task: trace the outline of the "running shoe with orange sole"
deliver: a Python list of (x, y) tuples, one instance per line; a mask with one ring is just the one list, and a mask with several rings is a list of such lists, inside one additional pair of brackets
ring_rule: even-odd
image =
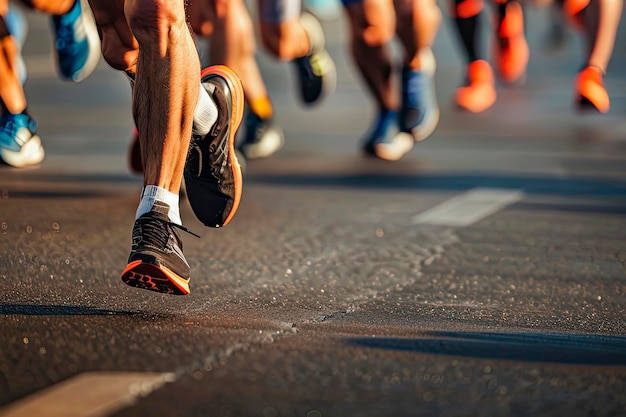
[(189, 295), (190, 268), (182, 252), (183, 245), (179, 235), (177, 229), (193, 234), (185, 228), (169, 220), (167, 213), (169, 207), (165, 204), (157, 202), (150, 212), (146, 213), (136, 220), (133, 227), (131, 252), (129, 256), (128, 263), (121, 276), (122, 281), (132, 287), (168, 294), (179, 295)]
[(496, 49), (496, 68), (498, 75), (504, 82), (511, 83), (525, 83), (527, 65), (529, 60), (529, 48), (524, 35), (524, 19), (522, 5), (516, 1), (511, 1), (506, 4), (506, 10), (503, 18), (500, 22), (497, 30)]
[(489, 63), (483, 60), (476, 60), (469, 64), (467, 68), (467, 84), (456, 89), (455, 102), (462, 109), (475, 113), (483, 112), (494, 104), (496, 100), (496, 93), (493, 72)]
[(610, 108), (610, 100), (607, 92), (603, 84), (603, 73), (599, 68), (592, 66), (588, 66), (579, 72), (575, 80), (575, 103), (580, 111), (596, 111), (600, 113), (607, 113)]
[[(194, 137), (186, 163), (184, 172), (189, 201), (197, 217), (207, 226), (218, 227), (228, 224), (232, 219), (239, 205), (242, 192), (242, 177), (240, 167), (234, 149), (235, 135), (243, 116), (243, 90), (240, 80), (234, 72), (225, 66), (212, 66), (202, 70), (201, 79), (202, 85), (213, 99), (218, 109), (218, 119), (208, 134), (203, 137)], [(131, 252), (126, 267), (122, 273), (122, 281), (133, 287), (169, 294), (184, 295), (189, 294), (190, 268), (183, 254), (183, 246), (177, 230), (194, 234), (185, 228), (170, 221), (167, 214), (170, 207), (157, 201), (150, 211), (136, 220), (133, 228)]]
[(201, 74), (201, 83), (216, 104), (218, 111), (217, 121), (205, 137), (193, 136), (184, 172), (187, 197), (196, 216), (206, 227), (221, 227), (227, 225), (232, 219), (239, 205), (242, 193), (242, 173), (235, 149), (235, 138), (243, 117), (244, 105), (244, 94), (241, 82), (235, 72), (223, 65), (214, 65), (204, 69)]

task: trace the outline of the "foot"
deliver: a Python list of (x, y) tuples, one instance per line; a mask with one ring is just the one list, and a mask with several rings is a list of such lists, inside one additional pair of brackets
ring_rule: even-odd
[(203, 137), (194, 135), (185, 167), (184, 175), (188, 199), (197, 218), (208, 227), (220, 227), (230, 223), (239, 205), (242, 192), (242, 175), (235, 149), (235, 135), (243, 117), (244, 95), (240, 80), (232, 70), (225, 66), (215, 65), (206, 68), (202, 71), (201, 78), (202, 85), (216, 104), (218, 111), (218, 118), (208, 134)]
[(134, 287), (168, 294), (183, 295), (189, 294), (190, 268), (182, 252), (183, 245), (176, 229), (182, 230), (190, 233), (187, 229), (169, 221), (167, 214), (168, 207), (161, 203), (135, 221), (132, 236), (132, 245), (128, 263), (122, 274), (122, 281), (129, 285)]
[(496, 93), (493, 72), (490, 65), (485, 61), (481, 60), (477, 60), (469, 64), (467, 71), (467, 83), (456, 90), (455, 99), (456, 104), (463, 109), (475, 113), (479, 113), (486, 110), (494, 104), (496, 100)]
[(419, 71), (410, 69), (405, 67), (402, 72), (402, 105), (399, 116), (399, 125), (400, 131), (411, 134), (415, 141), (421, 141), (428, 137), (434, 130), (438, 123), (440, 114), (436, 96), (434, 79), (435, 69), (435, 60), (431, 50), (428, 49), (422, 60), (422, 67)]
[(284, 136), (281, 129), (273, 124), (272, 119), (262, 119), (250, 111), (246, 118), (246, 129), (243, 141), (238, 148), (246, 159), (252, 159), (269, 157), (279, 150), (284, 145)]
[(300, 18), (301, 23), (308, 35), (311, 45), (311, 52), (304, 57), (298, 58), (293, 61), (296, 68), (299, 83), (301, 99), (305, 105), (312, 105), (317, 103), (324, 97), (332, 93), (336, 87), (337, 74), (333, 60), (324, 48), (325, 41), (322, 27), (315, 17), (308, 13), (303, 13)]
[(7, 164), (18, 168), (40, 164), (44, 157), (45, 153), (38, 135), (37, 130), (38, 126), (35, 120), (25, 113), (15, 114), (5, 113), (0, 119), (0, 158)]
[(607, 92), (603, 84), (603, 72), (595, 66), (586, 66), (577, 76), (575, 82), (575, 102), (579, 111), (595, 111), (601, 113), (607, 113), (610, 108), (610, 100)]
[(516, 1), (512, 1), (507, 4), (505, 14), (498, 27), (496, 45), (496, 66), (499, 77), (504, 81), (508, 83), (523, 83), (525, 80), (526, 70), (529, 58), (529, 48), (524, 35), (524, 19), (522, 5)]
[(410, 134), (399, 132), (396, 127), (397, 121), (397, 112), (387, 110), (379, 113), (377, 117), (373, 128), (363, 145), (363, 150), (366, 155), (389, 161), (396, 161), (400, 159), (413, 148), (414, 140)]
[(68, 12), (62, 15), (52, 16), (53, 35), (55, 39), (54, 48), (56, 52), (55, 59), (61, 77), (69, 81), (80, 82), (89, 76), (97, 64), (101, 53), (99, 36), (91, 9), (86, 0), (77, 0)]

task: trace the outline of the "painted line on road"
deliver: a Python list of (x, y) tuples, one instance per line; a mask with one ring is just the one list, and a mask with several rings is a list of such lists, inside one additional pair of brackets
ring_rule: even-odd
[(423, 224), (440, 225), (462, 227), (470, 225), (502, 209), (508, 205), (523, 199), (524, 195), (522, 191), (484, 188), (475, 188), (452, 198), (426, 211), (416, 215), (411, 219), (411, 223), (416, 224)]
[(100, 417), (105, 416), (132, 404), (136, 399), (158, 389), (165, 384), (175, 380), (175, 375), (171, 373), (92, 372), (80, 374), (12, 403), (5, 408), (0, 410), (0, 417)]

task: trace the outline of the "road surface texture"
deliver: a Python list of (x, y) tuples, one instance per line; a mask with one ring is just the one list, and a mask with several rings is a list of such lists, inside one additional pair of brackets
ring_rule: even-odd
[(499, 86), (497, 106), (479, 115), (457, 112), (450, 97), (463, 78), (459, 49), (450, 19), (445, 17), (434, 48), (438, 60), (437, 89), (442, 118), (436, 132), (396, 164), (364, 158), (359, 147), (375, 109), (348, 55), (345, 18), (325, 22), (329, 50), (339, 69), (338, 91), (318, 107), (306, 108), (297, 101), (293, 68), (259, 52), (259, 61), (275, 104), (276, 121), (286, 130), (286, 146), (272, 158), (247, 162), (243, 201), (235, 220), (222, 230), (203, 228), (185, 200), (182, 204), (183, 222), (202, 238), (184, 235), (185, 253), (192, 267), (191, 294), (182, 298), (129, 288), (119, 280), (130, 249), (130, 235), (142, 182), (129, 172), (126, 158), (132, 125), (129, 88), (125, 78), (102, 62), (91, 77), (77, 85), (59, 81), (50, 56), (50, 34), (45, 16), (29, 14), (31, 33), (24, 50), (30, 75), (26, 88), (32, 114), (38, 119), (47, 157), (39, 168), (19, 170), (0, 165), (0, 417), (277, 416), (327, 417), (332, 416), (626, 416), (626, 35), (621, 30), (606, 81), (613, 102), (609, 115), (580, 117), (572, 108), (573, 79), (581, 63), (581, 37), (571, 31), (560, 54), (546, 51), (547, 12), (529, 9), (528, 23), (531, 61), (525, 86)]

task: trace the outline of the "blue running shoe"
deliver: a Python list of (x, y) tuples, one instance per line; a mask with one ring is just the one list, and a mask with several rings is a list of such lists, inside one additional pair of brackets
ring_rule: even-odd
[(371, 133), (368, 137), (363, 146), (363, 150), (366, 155), (389, 161), (397, 161), (412, 149), (414, 142), (413, 138), (408, 134), (397, 131), (396, 125), (398, 112), (385, 109), (379, 113)]
[(76, 0), (73, 6), (66, 14), (51, 17), (54, 33), (56, 54), (55, 58), (61, 77), (69, 81), (80, 82), (89, 76), (99, 61), (100, 53), (100, 40), (91, 9), (86, 0)]
[(5, 163), (14, 167), (24, 167), (38, 164), (44, 159), (44, 150), (41, 144), (40, 138), (36, 134), (38, 126), (35, 120), (25, 113), (15, 114), (6, 113), (0, 119), (0, 157)]
[(422, 70), (418, 71), (412, 70), (406, 67), (402, 70), (402, 105), (399, 117), (399, 127), (401, 132), (411, 133), (415, 141), (420, 141), (426, 139), (434, 130), (438, 124), (440, 111), (438, 105), (435, 90), (434, 76), (435, 70), (435, 63), (434, 56), (430, 50), (423, 54), (422, 63)]

